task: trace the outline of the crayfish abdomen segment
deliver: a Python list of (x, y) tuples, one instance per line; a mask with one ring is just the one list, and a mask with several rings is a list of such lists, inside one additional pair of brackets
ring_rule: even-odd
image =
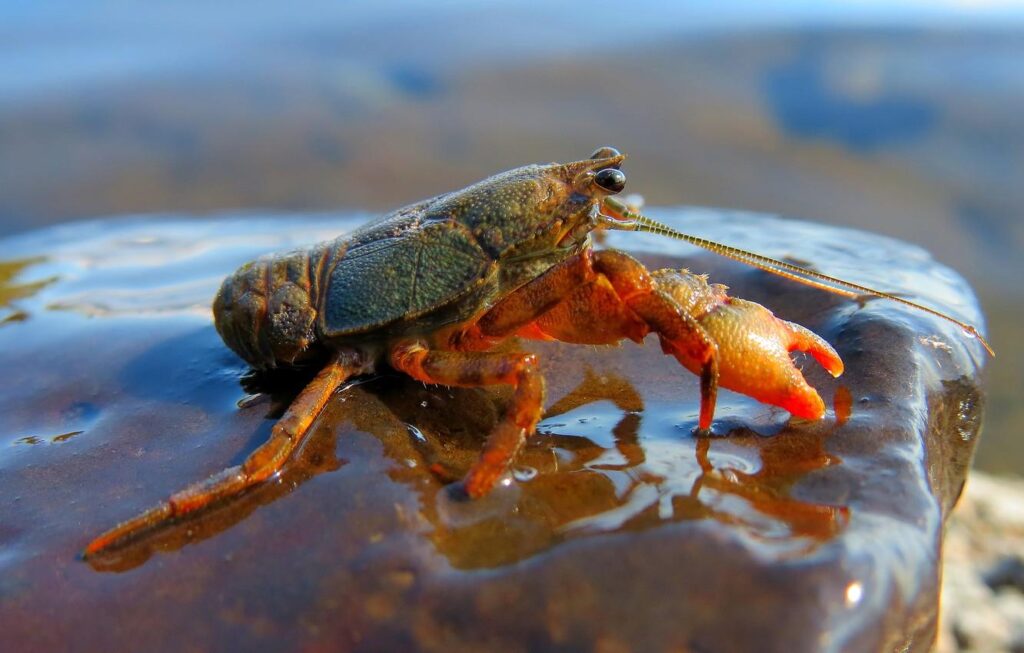
[(322, 357), (324, 352), (316, 332), (317, 300), (319, 293), (319, 264), (326, 253), (321, 247), (310, 251), (298, 251), (259, 259), (244, 265), (222, 283), (213, 305), (216, 328), (227, 345), (253, 367), (263, 369), (296, 364)]

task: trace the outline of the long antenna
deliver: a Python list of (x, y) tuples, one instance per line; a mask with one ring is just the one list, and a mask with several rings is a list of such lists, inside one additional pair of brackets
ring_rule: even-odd
[(619, 229), (652, 233), (677, 239), (726, 257), (806, 285), (851, 298), (867, 295), (886, 299), (909, 306), (957, 325), (970, 337), (976, 338), (991, 356), (996, 355), (987, 341), (974, 326), (932, 308), (892, 294), (831, 276), (759, 254), (680, 232), (664, 224), (635, 211), (616, 198), (607, 197), (604, 202), (616, 215), (625, 221)]

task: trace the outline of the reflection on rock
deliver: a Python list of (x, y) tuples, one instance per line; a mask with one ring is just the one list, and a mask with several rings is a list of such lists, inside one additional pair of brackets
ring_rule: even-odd
[[(611, 532), (649, 529), (668, 521), (708, 519), (745, 531), (753, 539), (796, 556), (835, 536), (848, 521), (848, 508), (793, 499), (790, 489), (805, 475), (841, 461), (825, 451), (825, 434), (786, 428), (767, 438), (755, 432), (764, 423), (738, 428), (726, 437), (691, 437), (672, 429), (666, 434), (642, 430), (642, 398), (629, 381), (619, 376), (599, 377), (589, 367), (582, 384), (552, 405), (538, 435), (518, 460), (518, 469), (490, 498), (470, 503), (445, 486), (465, 473), (504, 407), (483, 390), (425, 388), (403, 377), (384, 377), (362, 386), (347, 386), (335, 422), (319, 423), (315, 434), (278, 479), (210, 512), (161, 529), (90, 564), (101, 570), (123, 571), (143, 563), (154, 551), (170, 551), (217, 534), (245, 518), (258, 507), (286, 495), (317, 474), (341, 468), (334, 454), (338, 432), (349, 425), (379, 438), (394, 466), (390, 476), (418, 493), (423, 517), (431, 526), (430, 538), (456, 569), (493, 568), (534, 556), (566, 539)], [(617, 420), (610, 429), (611, 441), (602, 443), (572, 432), (572, 426), (599, 420), (603, 431), (608, 417)], [(277, 408), (284, 407), (294, 394), (286, 392), (273, 398)], [(607, 402), (616, 408), (610, 411), (594, 402)], [(671, 415), (670, 405), (656, 408)]]
[[(433, 527), (431, 539), (456, 569), (500, 566), (533, 556), (565, 540), (621, 530), (644, 530), (668, 521), (710, 519), (748, 530), (755, 538), (778, 541), (782, 547), (803, 550), (834, 535), (846, 522), (846, 508), (805, 502), (789, 497), (789, 488), (803, 475), (839, 461), (823, 451), (823, 436), (785, 433), (767, 439), (771, 444), (758, 449), (758, 435), (737, 433), (738, 438), (697, 438), (680, 434), (676, 428), (660, 435), (655, 428), (644, 432), (640, 413), (621, 411), (621, 406), (636, 407), (641, 397), (625, 378), (612, 377), (601, 384), (590, 370), (583, 384), (548, 409), (539, 434), (520, 456), (518, 465), (536, 472), (525, 481), (513, 482), (515, 474), (492, 497), (467, 505), (424, 477), (429, 469), (457, 470), (448, 476), (459, 477), (467, 469), (499, 412), (487, 405), (476, 411), (473, 404), (487, 401), (482, 392), (474, 400), (458, 390), (458, 401), (441, 402), (428, 390), (417, 391), (414, 384), (398, 380), (378, 395), (401, 422), (415, 422), (415, 432), (433, 434), (423, 464), (411, 464), (413, 452), (405, 447), (389, 453), (399, 465), (393, 477), (418, 490), (424, 515)], [(599, 420), (602, 432), (610, 425), (611, 441), (572, 433), (572, 426)], [(466, 412), (487, 417), (453, 438), (446, 425), (464, 422)], [(437, 404), (428, 414), (416, 408), (424, 403)], [(614, 412), (592, 402), (606, 402), (616, 407)], [(722, 454), (710, 454), (716, 443)]]
[[(44, 287), (56, 281), (56, 277), (49, 277), (33, 281), (19, 283), (17, 280), (26, 269), (45, 261), (45, 257), (39, 256), (33, 257), (0, 261), (0, 309), (7, 309), (18, 300), (31, 297)], [(24, 311), (16, 308), (0, 318), (0, 324), (23, 321), (30, 316)]]

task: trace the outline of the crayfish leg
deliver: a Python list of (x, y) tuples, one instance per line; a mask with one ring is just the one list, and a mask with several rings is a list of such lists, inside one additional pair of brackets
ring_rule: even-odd
[[(551, 339), (580, 344), (612, 344), (628, 339), (639, 342), (652, 330), (660, 336), (663, 350), (700, 377), (701, 390), (698, 428), (705, 431), (711, 428), (717, 396), (718, 380), (717, 344), (703, 327), (673, 298), (659, 288), (656, 281), (641, 263), (627, 254), (613, 250), (585, 251), (564, 264), (564, 271), (557, 268), (525, 286), (512, 296), (517, 304), (530, 304), (530, 297), (544, 297), (546, 303), (533, 303), (534, 311), (519, 310), (518, 315), (530, 315), (534, 321), (524, 324), (509, 320), (507, 324), (519, 324), (517, 335), (530, 338)], [(479, 322), (484, 334), (488, 333), (494, 321), (489, 315)], [(557, 295), (547, 289), (565, 287), (559, 302), (551, 304), (549, 299)], [(566, 286), (563, 279), (571, 275), (585, 281)], [(495, 310), (503, 310), (500, 303)]]
[(500, 384), (515, 386), (514, 395), (507, 413), (489, 435), (483, 451), (463, 481), (463, 487), (468, 497), (477, 498), (487, 494), (497, 481), (507, 470), (528, 436), (534, 432), (543, 408), (545, 385), (539, 370), (536, 355), (524, 353), (497, 353), (430, 350), (424, 342), (412, 341), (397, 344), (390, 352), (391, 366), (422, 382), (452, 386), (475, 387)]
[(195, 513), (223, 500), (236, 496), (277, 474), (309, 435), (311, 426), (334, 392), (349, 378), (364, 371), (361, 356), (351, 351), (342, 351), (318, 373), (316, 377), (302, 390), (273, 428), (270, 439), (250, 454), (241, 465), (234, 466), (174, 494), (167, 500), (139, 515), (116, 526), (94, 539), (81, 553), (84, 560), (115, 547), (119, 546), (168, 523)]
[(646, 268), (633, 257), (615, 250), (603, 250), (594, 253), (594, 270), (606, 277), (624, 305), (658, 335), (664, 352), (672, 355), (685, 367), (700, 378), (700, 400), (698, 426), (699, 431), (708, 431), (712, 423), (720, 380), (719, 348), (713, 336), (671, 296), (662, 290)]

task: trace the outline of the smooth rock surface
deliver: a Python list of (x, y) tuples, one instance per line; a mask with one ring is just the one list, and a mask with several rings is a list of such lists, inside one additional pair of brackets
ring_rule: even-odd
[[(426, 466), (435, 459), (464, 471), (505, 403), (506, 393), (427, 387), (391, 374), (364, 380), (340, 392), (315, 425), (317, 435), (280, 479), (210, 513), (175, 526), (90, 566), (75, 557), (91, 537), (185, 486), (239, 461), (267, 437), (275, 416), (302, 385), (296, 378), (249, 378), (243, 363), (222, 346), (212, 326), (208, 304), (221, 277), (257, 254), (331, 237), (358, 224), (356, 217), (237, 215), (202, 223), (153, 218), (86, 223), (0, 240), (0, 447), (0, 647), (4, 650), (494, 650), (803, 651), (928, 650), (935, 638), (943, 524), (963, 485), (980, 423), (979, 376), (987, 358), (979, 345), (946, 322), (881, 301), (851, 302), (650, 236), (614, 234), (607, 243), (633, 251), (652, 267), (690, 267), (828, 338), (845, 359), (847, 372), (835, 381), (808, 359), (804, 371), (831, 408), (825, 419), (809, 423), (730, 392), (721, 396), (712, 438), (695, 438), (697, 382), (652, 342), (615, 348), (537, 345), (549, 384), (547, 415), (504, 485), (481, 502), (457, 502)], [(760, 216), (689, 209), (650, 213), (689, 232), (807, 264), (851, 280), (906, 293), (980, 326), (982, 318), (964, 281), (916, 247), (865, 234)]]

